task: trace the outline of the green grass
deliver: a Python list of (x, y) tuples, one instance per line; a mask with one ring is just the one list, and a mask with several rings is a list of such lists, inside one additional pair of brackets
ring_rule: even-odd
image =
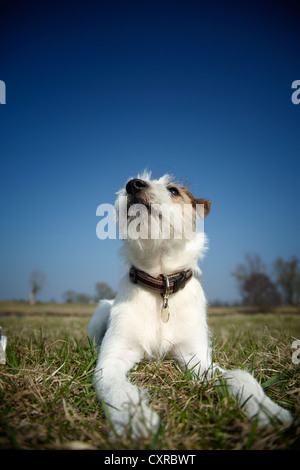
[(7, 365), (0, 365), (0, 448), (23, 449), (166, 449), (170, 450), (225, 449), (293, 449), (299, 447), (299, 365), (293, 364), (291, 345), (294, 339), (300, 339), (300, 315), (294, 313), (258, 314), (253, 315), (234, 313), (210, 316), (209, 323), (213, 338), (215, 361), (226, 368), (241, 367), (253, 373), (260, 382), (270, 397), (290, 410), (295, 417), (295, 421), (290, 429), (279, 425), (262, 430), (257, 428), (255, 423), (251, 422), (224, 389), (213, 383), (200, 384), (190, 380), (189, 373), (181, 371), (171, 359), (149, 363), (144, 361), (132, 370), (130, 379), (149, 391), (152, 405), (162, 418), (161, 428), (153, 438), (136, 442), (124, 437), (111, 441), (107, 434), (107, 423), (103, 416), (92, 386), (96, 354), (87, 337), (88, 311), (81, 315), (78, 309), (73, 316), (68, 307), (68, 312), (61, 315), (29, 314), (21, 317), (11, 316), (0, 318), (3, 334), (8, 335)]

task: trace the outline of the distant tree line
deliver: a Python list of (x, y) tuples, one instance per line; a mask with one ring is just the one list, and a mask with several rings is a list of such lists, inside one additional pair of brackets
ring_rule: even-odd
[[(97, 282), (95, 285), (95, 294), (91, 295), (84, 293), (79, 293), (74, 290), (68, 290), (61, 295), (65, 303), (95, 303), (102, 299), (111, 299), (115, 298), (116, 294), (108, 284), (104, 282)], [(33, 305), (36, 303), (36, 294), (41, 291), (45, 284), (46, 276), (42, 272), (37, 270), (33, 270), (30, 275), (29, 280), (30, 289), (29, 300), (30, 304)]]
[(102, 299), (112, 299), (117, 295), (108, 284), (103, 282), (97, 282), (95, 285), (95, 291), (96, 291), (95, 295), (91, 295), (83, 293), (79, 293), (73, 290), (69, 290), (65, 291), (62, 296), (65, 303), (93, 303), (97, 302)]
[(256, 307), (261, 311), (266, 311), (278, 305), (300, 305), (300, 261), (297, 257), (293, 256), (288, 260), (283, 260), (282, 258), (278, 258), (273, 262), (270, 276), (267, 272), (267, 269), (259, 254), (246, 254), (244, 263), (238, 265), (236, 269), (232, 274), (237, 280), (239, 290), (243, 304)]
[[(243, 305), (252, 306), (261, 311), (267, 311), (279, 305), (300, 305), (300, 259), (293, 255), (288, 261), (278, 257), (271, 265), (270, 275), (260, 256), (254, 253), (245, 255), (245, 262), (238, 265), (232, 275), (236, 278)], [(65, 303), (95, 303), (104, 298), (109, 299), (115, 298), (116, 294), (108, 284), (104, 282), (97, 282), (95, 285), (95, 294), (91, 295), (70, 290), (65, 291), (62, 296)], [(30, 275), (29, 282), (31, 287), (30, 294), (30, 303), (34, 304), (36, 300), (36, 295), (43, 287), (46, 279), (45, 275), (39, 271), (35, 270)], [(220, 304), (225, 305), (221, 301)]]

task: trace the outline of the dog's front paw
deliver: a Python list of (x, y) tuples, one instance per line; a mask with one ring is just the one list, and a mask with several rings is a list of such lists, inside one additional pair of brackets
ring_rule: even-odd
[(275, 403), (267, 397), (259, 407), (259, 412), (257, 413), (258, 423), (261, 426), (266, 426), (275, 422), (279, 422), (283, 424), (292, 424), (293, 418), (289, 411), (283, 408)]
[(134, 439), (144, 438), (148, 438), (157, 432), (160, 423), (160, 419), (158, 414), (144, 403), (141, 403), (137, 405), (127, 405), (125, 409), (118, 411), (116, 409), (111, 417), (111, 422), (113, 430), (112, 436), (126, 437), (130, 437)]
[(150, 437), (157, 432), (160, 423), (160, 419), (158, 414), (152, 409), (146, 405), (142, 403), (137, 409), (132, 417), (131, 424), (131, 430), (133, 438), (138, 438), (142, 437), (145, 438)]

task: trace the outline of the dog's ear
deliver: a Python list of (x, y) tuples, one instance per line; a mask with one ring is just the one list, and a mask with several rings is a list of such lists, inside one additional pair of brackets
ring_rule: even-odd
[(202, 204), (204, 207), (204, 219), (209, 214), (211, 205), (211, 201), (210, 200), (202, 199), (195, 199), (196, 204)]
[[(204, 218), (209, 214), (211, 205), (211, 201), (206, 199), (195, 199), (191, 193), (190, 193), (186, 187), (182, 186), (182, 189), (184, 193), (188, 196), (195, 210), (197, 205), (198, 204), (202, 204), (204, 207)], [(201, 219), (202, 217), (200, 213)]]

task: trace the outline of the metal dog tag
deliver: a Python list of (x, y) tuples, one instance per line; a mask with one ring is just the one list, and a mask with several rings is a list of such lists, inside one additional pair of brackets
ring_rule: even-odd
[(167, 323), (169, 319), (170, 316), (168, 304), (168, 300), (170, 289), (169, 279), (168, 276), (164, 276), (165, 284), (166, 285), (164, 294), (163, 295), (163, 305), (161, 311), (161, 318), (163, 323)]
[(167, 323), (169, 319), (170, 315), (169, 308), (167, 304), (165, 308), (163, 304), (161, 311), (161, 318), (163, 323)]

